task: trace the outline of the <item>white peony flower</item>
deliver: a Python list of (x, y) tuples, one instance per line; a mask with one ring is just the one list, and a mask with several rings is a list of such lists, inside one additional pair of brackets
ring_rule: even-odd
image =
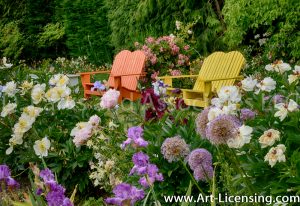
[(284, 153), (286, 149), (285, 145), (281, 144), (277, 145), (276, 147), (272, 147), (266, 155), (264, 159), (266, 161), (268, 161), (270, 166), (272, 167), (278, 162), (285, 162), (286, 160), (285, 155)]
[(59, 110), (64, 109), (71, 109), (75, 107), (75, 102), (69, 95), (69, 97), (61, 99), (58, 104), (57, 106)]
[(4, 93), (9, 97), (14, 97), (14, 96), (17, 92), (17, 86), (15, 82), (13, 81), (11, 81), (7, 83), (6, 84), (3, 89), (2, 92)]
[(276, 141), (280, 140), (280, 132), (278, 130), (270, 129), (266, 131), (265, 131), (263, 135), (262, 134), (260, 138), (259, 139), (259, 143), (260, 143), (262, 148), (264, 148), (268, 146), (272, 146), (275, 142)]
[(250, 142), (253, 130), (253, 128), (248, 126), (243, 125), (238, 129), (236, 137), (232, 138), (227, 141), (227, 145), (231, 148), (240, 148), (242, 147), (246, 144)]
[(40, 158), (48, 156), (48, 151), (51, 145), (50, 142), (47, 137), (45, 137), (41, 140), (39, 140), (35, 141), (35, 143), (33, 147), (36, 155), (40, 157)]
[(276, 81), (274, 81), (271, 77), (267, 77), (265, 78), (261, 81), (261, 82), (257, 84), (257, 86), (260, 90), (270, 92), (276, 88)]
[(60, 98), (64, 98), (70, 96), (71, 92), (71, 89), (69, 87), (65, 86), (59, 86), (58, 88), (58, 86), (54, 88), (59, 96)]
[(51, 88), (46, 92), (45, 96), (48, 102), (52, 102), (54, 103), (58, 102), (61, 98), (58, 92), (57, 91), (56, 87), (52, 88)]
[(265, 68), (268, 71), (274, 71), (282, 74), (287, 71), (291, 70), (291, 66), (289, 64), (285, 63), (281, 60), (277, 61), (271, 64), (266, 65)]
[(288, 80), (289, 84), (291, 84), (296, 81), (300, 78), (300, 66), (295, 66), (295, 69), (293, 70), (293, 74), (292, 74), (288, 76)]
[(208, 120), (209, 122), (211, 121), (220, 115), (224, 113), (223, 112), (220, 108), (216, 107), (214, 107), (210, 108), (210, 109), (207, 116), (208, 116)]
[(44, 110), (41, 108), (32, 106), (32, 105), (28, 106), (23, 109), (23, 114), (25, 114), (29, 116), (30, 117), (35, 119), (36, 117), (40, 115), (40, 113)]
[(241, 101), (241, 95), (239, 91), (238, 87), (234, 86), (223, 86), (218, 93), (218, 96), (221, 102), (230, 102), (237, 103)]
[(290, 112), (293, 112), (297, 110), (298, 110), (298, 105), (294, 100), (290, 99), (289, 102), (289, 104), (281, 103), (275, 105), (275, 107), (278, 111), (274, 114), (275, 117), (279, 117), (282, 122), (287, 116), (289, 111)]
[(13, 147), (11, 145), (6, 151), (6, 155), (8, 155), (12, 153), (13, 149)]
[(222, 101), (218, 98), (213, 98), (211, 101), (211, 103), (213, 106), (221, 108), (223, 106), (223, 102), (220, 102)]
[(33, 122), (34, 124), (35, 118), (31, 118), (31, 117), (23, 113), (16, 124), (14, 126), (15, 129), (21, 131), (23, 131), (23, 133), (27, 132), (30, 128), (31, 129)]
[(36, 84), (33, 88), (31, 92), (31, 97), (33, 101), (34, 104), (38, 104), (42, 101), (45, 94), (45, 90), (46, 86), (45, 84)]
[(22, 89), (21, 95), (23, 95), (29, 90), (33, 88), (33, 82), (29, 82), (26, 80), (25, 80), (20, 87), (21, 91)]
[(222, 110), (223, 112), (223, 114), (232, 115), (237, 115), (237, 104), (230, 104), (226, 106), (223, 106)]
[(253, 79), (252, 77), (249, 77), (245, 78), (245, 79), (241, 81), (242, 85), (242, 89), (245, 91), (254, 91), (254, 89), (257, 84), (257, 79)]
[(65, 75), (61, 74), (57, 74), (53, 76), (49, 81), (49, 83), (51, 86), (55, 86), (59, 87), (66, 86), (69, 82), (69, 78)]
[(1, 113), (1, 117), (6, 117), (6, 116), (15, 112), (15, 108), (17, 107), (17, 104), (13, 103), (8, 103), (8, 104), (4, 106), (2, 111)]

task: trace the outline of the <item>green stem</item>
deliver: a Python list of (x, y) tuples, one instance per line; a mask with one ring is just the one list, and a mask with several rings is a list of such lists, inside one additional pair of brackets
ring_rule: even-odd
[(156, 194), (154, 190), (154, 188), (153, 184), (149, 181), (148, 176), (149, 175), (146, 175), (146, 179), (148, 183), (150, 186), (150, 190), (153, 195), (155, 201), (155, 205), (157, 205), (158, 202)]
[(250, 180), (247, 174), (241, 165), (241, 164), (237, 156), (236, 157), (236, 153), (231, 149), (230, 148), (230, 153), (232, 154), (234, 161), (236, 170), (237, 170), (242, 174), (242, 178), (244, 182), (247, 186), (249, 190), (252, 194), (255, 194), (255, 192)]
[(46, 162), (44, 161), (43, 156), (41, 159), (45, 170), (47, 167)]
[(29, 167), (27, 168), (23, 171), (16, 175), (15, 175), (11, 177), (15, 177), (19, 176), (29, 169)]
[(201, 192), (204, 196), (205, 194), (201, 188), (199, 186), (193, 175), (191, 173), (184, 162), (181, 160), (180, 160), (184, 167), (186, 171), (187, 171), (191, 178), (193, 182), (196, 186), (197, 188), (200, 192), (200, 194)]

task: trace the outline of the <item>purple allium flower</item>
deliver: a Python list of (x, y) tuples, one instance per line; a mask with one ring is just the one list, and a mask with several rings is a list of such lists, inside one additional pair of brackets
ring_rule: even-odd
[(202, 181), (207, 181), (207, 180), (212, 178), (213, 176), (213, 168), (212, 166), (208, 164), (204, 164), (204, 165), (197, 167), (194, 171), (194, 176), (197, 181), (201, 180)]
[(177, 161), (182, 158), (185, 158), (189, 153), (189, 147), (186, 143), (184, 139), (183, 140), (180, 136), (176, 136), (174, 137), (165, 139), (161, 147), (161, 152), (166, 160), (169, 162)]
[(224, 115), (220, 115), (213, 120), (209, 123), (206, 129), (206, 135), (208, 139), (211, 143), (216, 145), (221, 144), (226, 144), (228, 139), (235, 137), (237, 129), (241, 126), (241, 124), (237, 118), (236, 116), (230, 115), (222, 114)]
[(206, 139), (206, 130), (208, 122), (209, 122), (208, 117), (209, 109), (211, 108), (207, 107), (209, 108), (206, 108), (199, 114), (198, 115), (195, 122), (196, 124), (196, 132), (204, 139)]
[(131, 175), (135, 173), (138, 173), (136, 174), (141, 175), (146, 174), (147, 170), (147, 167), (149, 163), (149, 156), (145, 154), (142, 152), (138, 152), (133, 155), (132, 160), (134, 164), (134, 167), (131, 169), (130, 174)]
[(201, 148), (200, 148), (192, 151), (189, 155), (188, 159), (188, 163), (191, 169), (194, 170), (198, 167), (202, 165), (211, 165), (212, 163), (212, 156), (210, 152), (205, 149)]
[(0, 165), (0, 181), (3, 180), (4, 180), (10, 176), (11, 174), (9, 167), (6, 165)]
[(134, 146), (139, 147), (146, 147), (148, 144), (148, 142), (143, 139), (143, 128), (139, 126), (135, 126), (137, 127), (132, 127), (128, 129), (128, 131), (127, 136), (128, 136), (127, 140), (122, 143), (121, 148), (123, 149), (129, 144), (132, 142), (134, 143)]
[(54, 175), (50, 169), (46, 168), (47, 169), (41, 170), (40, 175), (40, 176), (43, 180), (44, 182), (55, 181), (54, 176)]
[(144, 191), (142, 190), (140, 190), (133, 186), (129, 184), (123, 183), (116, 185), (115, 188), (113, 190), (115, 197), (111, 198), (108, 198), (104, 201), (108, 204), (109, 204), (121, 206), (125, 205), (123, 203), (126, 201), (130, 202), (130, 205), (134, 205), (135, 203), (136, 202), (143, 199), (145, 195)]
[(102, 81), (96, 81), (95, 80), (94, 85), (91, 89), (91, 91), (100, 90), (100, 91), (104, 91), (106, 89), (105, 85), (100, 82)]
[(251, 110), (247, 108), (245, 108), (241, 109), (241, 111), (240, 116), (241, 120), (245, 121), (249, 119), (254, 119), (256, 115), (256, 113)]

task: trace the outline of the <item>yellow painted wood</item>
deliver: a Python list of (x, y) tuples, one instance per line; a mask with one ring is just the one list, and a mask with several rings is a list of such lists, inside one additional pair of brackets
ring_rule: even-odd
[[(241, 53), (237, 51), (233, 51), (228, 53), (220, 52), (215, 52), (207, 57), (204, 61), (200, 71), (198, 75), (189, 75), (173, 76), (157, 77), (163, 80), (167, 84), (172, 87), (172, 79), (177, 78), (188, 78), (197, 77), (197, 79), (193, 88), (194, 89), (181, 89), (183, 92), (183, 98), (186, 104), (191, 106), (204, 107), (209, 106), (210, 100), (213, 94), (219, 91), (221, 87), (226, 86), (233, 85), (236, 80), (243, 78), (239, 74), (245, 63), (245, 59)], [(170, 91), (170, 89), (167, 90)]]

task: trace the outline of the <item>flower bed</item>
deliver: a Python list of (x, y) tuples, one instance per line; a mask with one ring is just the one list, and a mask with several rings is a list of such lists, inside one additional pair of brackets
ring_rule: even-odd
[[(9, 204), (19, 201), (30, 201), (40, 205), (85, 205), (94, 204), (134, 205), (167, 204), (164, 197), (175, 195), (212, 195), (223, 194), (251, 196), (252, 195), (274, 196), (295, 195), (299, 194), (299, 122), (300, 116), (299, 97), (300, 89), (299, 85), (300, 73), (299, 66), (291, 66), (280, 60), (266, 66), (260, 74), (248, 76), (236, 85), (223, 87), (212, 100), (211, 106), (202, 110), (187, 107), (179, 95), (172, 97), (165, 94), (166, 86), (161, 82), (153, 82), (153, 87), (144, 89), (140, 102), (118, 104), (119, 92), (110, 88), (101, 99), (95, 98), (86, 102), (68, 86), (68, 77), (62, 74), (39, 75), (34, 80), (25, 72), (18, 78), (4, 82), (1, 88), (1, 113), (0, 176), (1, 189), (6, 192), (4, 204)], [(22, 186), (22, 179), (12, 176), (20, 172), (29, 175), (32, 184), (26, 194), (18, 194), (16, 179)]]

